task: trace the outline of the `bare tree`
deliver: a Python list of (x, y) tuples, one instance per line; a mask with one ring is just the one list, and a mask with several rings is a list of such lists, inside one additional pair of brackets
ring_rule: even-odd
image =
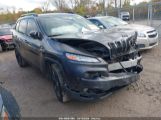
[(72, 10), (73, 9), (77, 7), (75, 6), (79, 6), (80, 2), (80, 0), (68, 0), (70, 5), (71, 5)]
[(68, 6), (66, 2), (66, 0), (50, 0), (51, 4), (57, 8), (57, 10), (62, 11), (65, 9), (63, 8), (68, 8)]
[(41, 8), (43, 12), (47, 12), (48, 10), (49, 5), (49, 1), (48, 0), (44, 2), (42, 2), (42, 7)]

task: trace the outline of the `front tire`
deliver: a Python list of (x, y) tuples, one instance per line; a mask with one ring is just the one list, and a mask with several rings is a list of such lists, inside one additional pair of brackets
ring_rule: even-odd
[(57, 98), (60, 102), (65, 103), (70, 101), (70, 98), (66, 93), (63, 88), (64, 84), (64, 79), (65, 81), (64, 77), (63, 72), (59, 66), (55, 64), (52, 64), (51, 67), (51, 73), (52, 77), (50, 78), (52, 78), (54, 90)]
[(15, 53), (17, 61), (20, 67), (24, 68), (25, 67), (28, 65), (27, 63), (22, 57), (16, 49), (15, 52)]

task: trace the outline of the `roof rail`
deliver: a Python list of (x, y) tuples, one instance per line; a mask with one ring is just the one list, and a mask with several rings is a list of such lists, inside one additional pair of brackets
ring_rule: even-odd
[(32, 16), (37, 17), (39, 15), (35, 13), (28, 13), (26, 14), (21, 15), (21, 17)]

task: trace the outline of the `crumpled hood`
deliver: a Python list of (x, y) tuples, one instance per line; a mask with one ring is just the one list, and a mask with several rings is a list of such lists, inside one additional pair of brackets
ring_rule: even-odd
[(125, 30), (134, 30), (138, 32), (146, 32), (154, 30), (155, 28), (149, 26), (134, 24), (126, 24), (128, 25), (118, 26), (115, 28), (122, 30), (120, 29)]
[[(83, 54), (85, 53), (81, 52), (78, 50), (81, 45), (81, 49), (90, 49), (90, 50), (86, 50), (91, 52), (91, 50), (96, 51), (100, 51), (102, 50), (107, 52), (109, 53), (105, 56), (108, 57), (110, 58), (108, 59), (114, 59), (117, 57), (124, 55), (129, 54), (129, 52), (133, 52), (134, 50), (136, 40), (137, 36), (136, 32), (132, 31), (126, 31), (130, 33), (127, 33), (113, 29), (109, 30), (103, 30), (86, 32), (82, 33), (72, 34), (67, 34), (59, 36), (54, 37), (53, 39), (57, 40), (75, 47), (76, 45), (78, 49), (77, 49), (66, 46), (63, 46), (66, 44), (61, 45), (61, 46), (64, 50), (72, 53)], [(97, 49), (97, 47), (100, 47), (101, 49)], [(101, 54), (97, 55), (100, 56), (100, 55)], [(88, 44), (85, 44), (86, 43)]]
[(113, 29), (109, 30), (104, 30), (94, 31), (81, 33), (73, 34), (67, 34), (55, 37), (53, 38), (58, 39), (63, 39), (63, 40), (67, 39), (84, 40), (89, 40), (98, 42), (105, 45), (109, 42), (120, 41), (118, 40), (128, 39), (126, 38), (133, 36), (131, 35), (135, 35), (135, 32), (133, 31), (128, 31), (128, 33), (126, 32), (125, 34), (125, 32)]

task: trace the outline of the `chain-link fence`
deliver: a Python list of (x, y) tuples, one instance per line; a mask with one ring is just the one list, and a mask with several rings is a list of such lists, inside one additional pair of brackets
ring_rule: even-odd
[(125, 11), (125, 12), (129, 12), (130, 14), (130, 23), (134, 23), (139, 24), (146, 25), (154, 27), (158, 30), (159, 34), (159, 37), (161, 37), (161, 2), (155, 2), (157, 3), (152, 3), (139, 5), (131, 7), (116, 8), (110, 9), (108, 7), (106, 14), (112, 16), (119, 17), (120, 12)]

